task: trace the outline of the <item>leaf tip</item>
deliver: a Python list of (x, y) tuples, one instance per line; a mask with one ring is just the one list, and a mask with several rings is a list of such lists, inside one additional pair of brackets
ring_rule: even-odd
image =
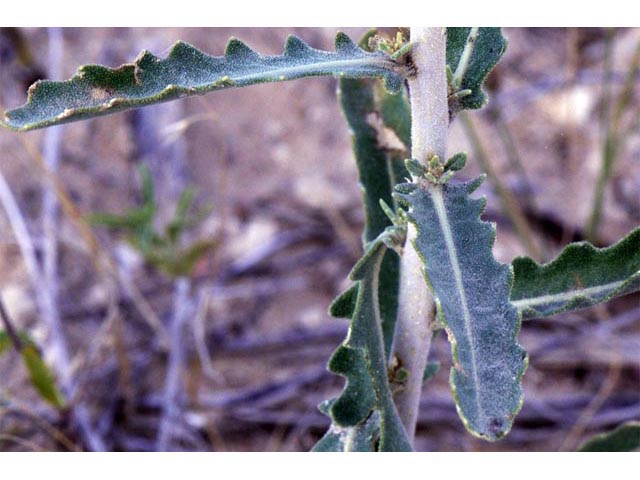
[(313, 49), (311, 47), (298, 37), (294, 35), (288, 35), (285, 45), (284, 54), (286, 56), (292, 57), (301, 56), (306, 52)]
[(253, 58), (259, 55), (245, 43), (237, 38), (235, 37), (230, 37), (226, 46), (225, 51), (225, 57), (228, 59), (249, 58)]

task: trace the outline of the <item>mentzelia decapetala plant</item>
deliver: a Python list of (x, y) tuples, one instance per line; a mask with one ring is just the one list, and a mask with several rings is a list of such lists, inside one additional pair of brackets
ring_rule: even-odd
[(347, 379), (342, 394), (319, 405), (332, 422), (327, 433), (313, 449), (317, 451), (411, 451), (422, 386), (438, 368), (427, 361), (431, 337), (436, 330), (445, 329), (454, 357), (449, 379), (460, 418), (470, 433), (492, 442), (506, 436), (523, 402), (521, 382), (529, 358), (517, 341), (522, 321), (587, 307), (640, 289), (640, 228), (610, 247), (599, 250), (586, 242), (568, 245), (555, 260), (543, 266), (528, 258), (517, 258), (509, 265), (498, 263), (492, 255), (496, 227), (481, 219), (486, 200), (471, 197), (485, 177), (462, 183), (453, 178), (466, 164), (465, 153), (447, 154), (448, 126), (460, 111), (482, 108), (488, 101), (481, 85), (505, 52), (507, 43), (499, 28), (415, 28), (402, 30), (390, 40), (369, 32), (358, 46), (341, 32), (335, 38), (335, 52), (319, 51), (290, 35), (282, 55), (261, 55), (237, 39), (230, 39), (223, 56), (208, 56), (186, 43), (177, 42), (164, 60), (144, 51), (134, 62), (115, 69), (86, 64), (67, 82), (40, 81), (31, 87), (26, 105), (6, 113), (1, 125), (16, 131), (27, 131), (218, 90), (327, 74), (339, 78), (339, 100), (351, 130), (366, 218), (362, 240), (364, 253), (351, 272), (352, 286), (329, 307), (332, 315), (349, 319), (349, 333), (328, 362), (329, 370)]

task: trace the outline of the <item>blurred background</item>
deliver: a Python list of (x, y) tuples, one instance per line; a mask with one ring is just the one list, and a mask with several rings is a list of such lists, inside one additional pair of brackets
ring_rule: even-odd
[[(349, 133), (336, 100), (336, 79), (316, 78), (226, 91), (26, 134), (0, 131), (0, 287), (4, 321), (0, 341), (0, 450), (231, 451), (308, 451), (324, 433), (329, 422), (315, 407), (341, 390), (343, 380), (324, 371), (327, 359), (346, 334), (347, 321), (329, 318), (326, 307), (348, 284), (346, 276), (361, 253), (360, 237), (364, 221)], [(489, 80), (490, 103), (484, 110), (459, 116), (451, 126), (449, 152), (468, 151), (470, 159), (461, 179), (489, 173), (480, 193), (489, 197), (485, 219), (499, 224), (495, 254), (502, 263), (524, 254), (549, 262), (568, 242), (586, 239), (605, 247), (640, 224), (640, 29), (507, 29), (508, 50)], [(507, 439), (486, 444), (466, 433), (457, 415), (448, 385), (451, 350), (443, 335), (436, 338), (430, 357), (443, 367), (425, 388), (416, 441), (416, 449), (434, 451), (574, 451), (587, 437), (640, 417), (640, 296), (635, 294), (583, 311), (524, 323), (519, 341), (531, 355), (524, 381), (525, 403)], [(143, 48), (163, 57), (175, 40), (182, 39), (211, 54), (221, 55), (229, 36), (237, 36), (262, 53), (279, 54), (290, 32), (317, 48), (331, 49), (336, 29), (116, 28), (0, 29), (0, 34), (0, 104), (4, 110), (24, 104), (28, 86), (39, 78), (68, 79), (85, 62), (115, 66), (132, 60)], [(366, 30), (345, 28), (357, 40)]]

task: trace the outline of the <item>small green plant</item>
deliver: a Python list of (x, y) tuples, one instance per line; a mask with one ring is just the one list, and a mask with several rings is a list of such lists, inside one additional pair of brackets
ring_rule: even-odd
[(40, 350), (37, 344), (27, 332), (20, 332), (16, 331), (2, 302), (0, 302), (0, 318), (5, 330), (0, 330), (0, 356), (13, 349), (20, 355), (23, 364), (29, 376), (30, 383), (42, 399), (54, 407), (62, 410), (66, 404), (64, 397), (57, 387), (54, 376), (42, 357)]
[(102, 225), (111, 229), (124, 232), (128, 243), (141, 254), (147, 263), (165, 273), (172, 278), (190, 276), (197, 262), (215, 246), (217, 242), (210, 240), (198, 240), (187, 246), (183, 246), (183, 236), (190, 229), (200, 224), (210, 213), (210, 209), (203, 209), (193, 214), (188, 214), (194, 200), (195, 191), (191, 188), (185, 189), (180, 196), (174, 215), (161, 232), (157, 231), (155, 224), (158, 209), (154, 195), (154, 187), (150, 171), (147, 166), (140, 166), (139, 171), (141, 186), (142, 206), (132, 208), (122, 215), (103, 213), (95, 213), (88, 216), (88, 222), (98, 225)]
[[(482, 108), (488, 100), (482, 85), (508, 46), (499, 28), (411, 28), (388, 39), (371, 32), (357, 45), (341, 32), (335, 38), (335, 52), (315, 50), (296, 37), (289, 37), (282, 55), (261, 55), (236, 39), (229, 40), (224, 56), (209, 56), (179, 41), (164, 60), (144, 51), (134, 62), (115, 69), (93, 65), (84, 66), (67, 82), (40, 81), (31, 88), (26, 105), (6, 113), (2, 125), (17, 131), (27, 131), (218, 90), (328, 74), (339, 78), (339, 100), (352, 133), (366, 219), (362, 240), (364, 253), (351, 272), (352, 286), (329, 307), (332, 315), (350, 320), (349, 334), (327, 363), (330, 371), (347, 379), (342, 394), (319, 405), (331, 421), (329, 430), (313, 449), (317, 451), (412, 451), (422, 385), (438, 367), (427, 362), (431, 338), (437, 331), (444, 330), (451, 344), (453, 360), (449, 381), (461, 420), (470, 433), (491, 442), (506, 436), (523, 402), (521, 382), (529, 358), (517, 341), (522, 321), (587, 307), (640, 289), (640, 228), (610, 247), (601, 250), (587, 243), (571, 244), (553, 261), (543, 266), (528, 258), (516, 258), (511, 265), (500, 264), (492, 255), (496, 227), (481, 219), (486, 200), (471, 197), (485, 177), (460, 184), (454, 177), (468, 162), (465, 153), (447, 154), (448, 125), (461, 111)], [(144, 206), (122, 217), (99, 217), (100, 223), (127, 229), (130, 241), (150, 259), (165, 268), (181, 270), (191, 263), (183, 258), (179, 266), (164, 264), (164, 250), (175, 246), (175, 230), (159, 236), (151, 227), (154, 208), (148, 183)], [(175, 217), (184, 227), (184, 211)]]

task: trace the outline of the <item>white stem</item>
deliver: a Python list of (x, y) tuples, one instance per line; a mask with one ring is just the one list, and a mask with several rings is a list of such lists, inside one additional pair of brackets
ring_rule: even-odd
[(438, 155), (442, 162), (446, 160), (449, 121), (447, 91), (446, 66), (446, 37), (444, 28), (432, 28), (412, 27), (411, 32), (411, 40), (416, 43), (411, 55), (416, 69), (416, 74), (408, 79), (411, 103), (412, 125), (411, 133), (412, 141), (412, 158), (426, 163), (431, 155)]
[[(422, 386), (423, 373), (426, 366), (432, 333), (430, 326), (433, 308), (433, 299), (422, 274), (422, 262), (413, 246), (407, 243), (401, 261), (399, 300), (396, 328), (393, 342), (392, 355), (409, 374), (402, 390), (397, 393), (394, 398), (399, 414), (410, 440), (414, 438)], [(407, 239), (416, 237), (416, 231), (414, 225), (409, 223)]]
[[(414, 438), (422, 387), (423, 372), (426, 367), (432, 333), (433, 309), (433, 299), (423, 275), (423, 265), (413, 245), (417, 232), (413, 225), (409, 223), (404, 253), (401, 259), (399, 306), (392, 355), (409, 374), (406, 383), (394, 398), (401, 418), (411, 440)], [(433, 154), (445, 161), (449, 119), (447, 98), (446, 61), (446, 41), (444, 28), (432, 28), (412, 27), (411, 39), (415, 44), (412, 57), (417, 73), (409, 79), (412, 120), (412, 158), (426, 163)]]

